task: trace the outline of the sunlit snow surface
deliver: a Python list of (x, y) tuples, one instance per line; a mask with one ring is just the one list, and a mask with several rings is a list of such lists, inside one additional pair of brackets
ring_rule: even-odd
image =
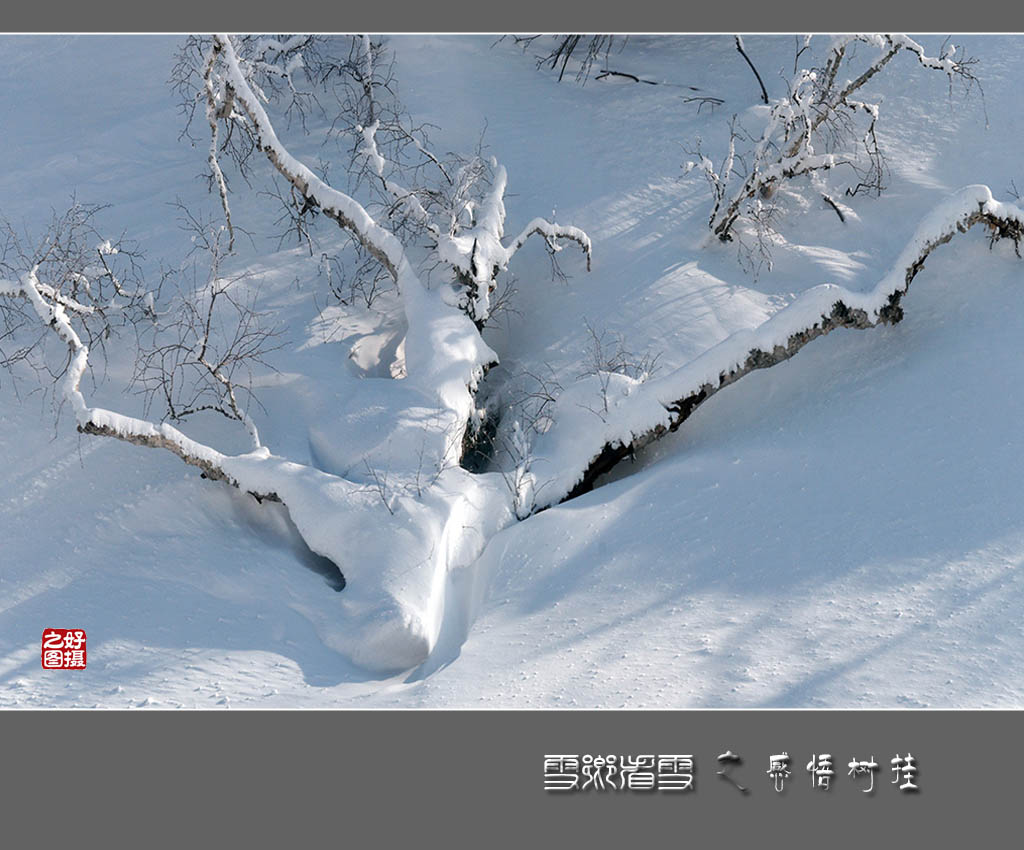
[[(652, 446), (592, 493), (499, 532), (475, 562), (450, 576), (439, 642), (425, 665), (387, 678), (361, 670), (330, 647), (347, 629), (330, 565), (308, 552), (285, 512), (205, 481), (168, 454), (75, 435), (70, 410), (58, 422), (29, 384), (0, 383), (0, 704), (8, 706), (204, 707), (369, 706), (1018, 706), (1024, 686), (1024, 498), (1023, 266), (1007, 243), (990, 250), (984, 234), (973, 232), (936, 251), (906, 297), (903, 323), (865, 331), (837, 331), (772, 369), (750, 375), (710, 400), (674, 435)], [(756, 129), (759, 92), (730, 37), (632, 38), (611, 65), (663, 84), (557, 81), (512, 44), (485, 37), (393, 38), (399, 92), (417, 119), (437, 125), (436, 148), (473, 150), (481, 137), (508, 170), (508, 233), (549, 212), (587, 231), (595, 244), (592, 273), (565, 252), (569, 283), (553, 281), (542, 245), (529, 243), (516, 257), (517, 315), (485, 337), (511, 376), (530, 370), (578, 388), (590, 326), (621, 334), (632, 351), (660, 354), (658, 380), (737, 332), (758, 326), (812, 287), (828, 282), (865, 294), (889, 272), (922, 220), (960, 186), (985, 183), (1000, 200), (1022, 185), (1019, 38), (954, 38), (977, 57), (986, 99), (948, 95), (945, 77), (900, 59), (873, 86), (891, 179), (883, 197), (844, 199), (854, 213), (844, 224), (810, 192), (783, 199), (788, 209), (772, 272), (746, 273), (730, 247), (705, 245), (708, 191), (700, 175), (681, 176), (691, 141), (718, 157), (733, 113)], [(218, 212), (201, 179), (206, 149), (178, 139), (182, 124), (166, 82), (175, 44), (168, 38), (5, 38), (0, 41), (0, 115), (4, 115), (5, 168), (0, 175), (0, 213), (34, 230), (74, 192), (81, 201), (112, 204), (102, 221), (142, 243), (151, 261), (179, 262), (189, 248), (168, 201)], [(394, 342), (394, 328), (372, 316), (328, 312), (315, 261), (269, 237), (276, 213), (237, 180), (232, 211), (255, 234), (237, 263), (260, 274), (261, 302), (286, 320), (288, 344), (262, 382), (259, 430), (273, 453), (340, 471), (374, 444), (374, 392), (361, 377)], [(40, 670), (39, 639), (47, 626), (87, 630), (89, 667), (73, 672)], [(793, 38), (746, 38), (746, 48), (770, 84), (792, 69)], [(139, 399), (119, 397), (131, 366), (113, 355), (93, 399), (137, 416)], [(213, 421), (183, 428), (227, 452), (245, 451), (245, 438)], [(345, 157), (294, 127), (281, 133), (300, 155)], [(727, 101), (714, 112), (683, 101), (691, 85)]]

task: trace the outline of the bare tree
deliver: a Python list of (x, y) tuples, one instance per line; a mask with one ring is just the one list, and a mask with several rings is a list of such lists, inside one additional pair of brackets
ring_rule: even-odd
[(92, 347), (102, 358), (111, 339), (155, 320), (155, 299), (160, 290), (148, 291), (142, 282), (139, 262), (143, 257), (138, 247), (123, 238), (112, 240), (102, 238), (95, 224), (105, 207), (81, 203), (73, 198), (67, 211), (53, 214), (45, 232), (35, 237), (28, 233), (19, 233), (9, 221), (1, 220), (0, 275), (8, 279), (0, 289), (0, 318), (0, 365), (9, 368), (21, 363), (43, 378), (43, 386), (55, 386), (75, 368), (74, 350), (59, 358), (52, 357), (50, 330), (60, 330), (74, 318), (80, 343)]
[(545, 52), (538, 55), (536, 61), (538, 68), (548, 67), (559, 72), (559, 82), (563, 79), (571, 61), (575, 60), (577, 66), (574, 77), (577, 83), (584, 84), (590, 76), (594, 63), (603, 56), (607, 68), (607, 59), (613, 47), (617, 45), (620, 51), (625, 44), (628, 37), (608, 34), (567, 34), (551, 36), (537, 34), (513, 36), (514, 42), (525, 51), (538, 43), (546, 43)]
[(244, 424), (255, 450), (262, 446), (256, 424), (248, 411), (256, 401), (252, 391), (253, 370), (259, 367), (270, 368), (266, 357), (279, 347), (278, 334), (268, 316), (255, 308), (258, 291), (249, 285), (251, 275), (241, 274), (225, 277), (220, 273), (225, 254), (224, 229), (210, 220), (200, 219), (179, 202), (180, 224), (191, 236), (194, 253), (200, 254), (208, 273), (200, 284), (197, 265), (192, 266), (190, 283), (178, 286), (178, 291), (166, 306), (164, 318), (139, 329), (139, 347), (132, 383), (145, 397), (147, 414), (155, 399), (160, 401), (166, 420), (180, 422), (206, 410)]

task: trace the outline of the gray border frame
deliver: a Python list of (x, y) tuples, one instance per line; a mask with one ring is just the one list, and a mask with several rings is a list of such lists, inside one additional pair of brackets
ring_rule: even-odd
[(443, 4), (396, 0), (389, 3), (301, 4), (222, 2), (212, 5), (201, 0), (178, 0), (174, 4), (133, 2), (129, 0), (97, 0), (91, 3), (62, 3), (59, 11), (46, 4), (8, 3), (0, 27), (7, 32), (179, 32), (195, 30), (239, 30), (239, 18), (250, 31), (297, 31), (354, 32), (367, 30), (394, 33), (439, 32), (581, 31), (596, 32), (731, 32), (739, 26), (745, 32), (813, 32), (881, 29), (919, 32), (1024, 32), (1024, 6), (989, 0), (969, 4), (937, 1), (896, 4), (877, 0), (862, 0), (856, 3), (824, 3), (819, 0), (791, 0), (784, 4), (746, 0), (730, 3), (671, 3), (655, 0), (544, 3), (537, 0), (519, 0), (502, 4), (465, 0), (447, 0)]
[[(348, 847), (399, 847), (411, 841), (437, 847), (729, 847), (953, 847), (1001, 837), (1020, 823), (1014, 769), (1024, 752), (1019, 712), (929, 711), (567, 711), (555, 712), (401, 711), (161, 713), (89, 712), (6, 712), (0, 716), (4, 765), (0, 780), (5, 845), (28, 846), (12, 837), (30, 835), (34, 846), (59, 847), (96, 836), (107, 846), (247, 846), (310, 847), (314, 837)], [(692, 753), (696, 762), (694, 791), (680, 794), (621, 792), (559, 794), (543, 791), (543, 756), (547, 753), (647, 753)], [(910, 750), (919, 761), (919, 793), (902, 793), (890, 782), (889, 759)], [(831, 752), (836, 772), (831, 791), (813, 790), (804, 767), (812, 753)], [(728, 748), (745, 758), (734, 774), (752, 790), (746, 797), (716, 776), (718, 754)], [(848, 760), (873, 756), (880, 767), (870, 796), (845, 772)], [(766, 773), (769, 755), (784, 750), (792, 755), (792, 775), (779, 795)]]
[[(858, 846), (882, 844), (953, 846), (1004, 835), (1019, 823), (1013, 772), (1023, 752), (1020, 711), (701, 711), (429, 712), (387, 711), (203, 713), (0, 712), (0, 810), (9, 846), (54, 846), (96, 837), (105, 844), (311, 846), (314, 838), (354, 846), (393, 846), (401, 840), (460, 847), (629, 846), (655, 842), (679, 846)], [(723, 31), (740, 22), (745, 31), (838, 30), (885, 27), (931, 31), (1024, 31), (1024, 6), (928, 3), (896, 9), (888, 2), (841, 7), (810, 3), (737, 7), (702, 4), (668, 7), (660, 0), (598, 5), (448, 3), (444, 8), (402, 0), (400, 13), (375, 7), (246, 8), (244, 20), (251, 30), (284, 29), (490, 32), (516, 29), (622, 31)], [(696, 793), (680, 796), (588, 793), (563, 796), (543, 792), (542, 758), (549, 752), (607, 753), (688, 752), (696, 759)], [(233, 25), (239, 9), (184, 0), (171, 5), (120, 2), (52, 8), (21, 3), (4, 10), (6, 31), (180, 31)], [(888, 758), (909, 749), (919, 758), (921, 793), (901, 796), (889, 783)], [(803, 759), (828, 748), (838, 772), (830, 794), (811, 791)], [(881, 764), (874, 796), (857, 795), (842, 765), (870, 754)], [(753, 792), (745, 798), (716, 777), (715, 754), (727, 748), (744, 755), (738, 774)], [(777, 796), (764, 773), (768, 754), (783, 749), (793, 756), (792, 786)]]

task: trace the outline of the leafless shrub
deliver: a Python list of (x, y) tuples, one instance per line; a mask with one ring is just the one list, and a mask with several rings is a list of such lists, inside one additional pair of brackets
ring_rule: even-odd
[(391, 516), (395, 514), (394, 506), (394, 501), (395, 495), (388, 483), (388, 470), (378, 470), (366, 460), (364, 463), (364, 471), (369, 483), (370, 488), (378, 494), (383, 504)]
[(603, 373), (622, 374), (638, 381), (648, 380), (657, 370), (661, 354), (635, 353), (627, 349), (625, 337), (620, 333), (605, 329), (600, 331), (596, 330), (590, 322), (584, 319), (588, 337), (588, 343), (585, 355), (584, 368), (580, 373), (581, 377)]
[(530, 437), (517, 419), (507, 434), (500, 435), (501, 448), (508, 460), (501, 466), (500, 473), (512, 499), (513, 509), (518, 520), (525, 519), (533, 512), (535, 505), (533, 476), (531, 475), (533, 460)]
[[(689, 153), (695, 158), (686, 164), (686, 171), (700, 169), (712, 190), (713, 204), (708, 226), (720, 241), (732, 241), (738, 233), (737, 223), (744, 218), (752, 225), (753, 239), (748, 238), (743, 249), (752, 265), (770, 264), (778, 188), (786, 180), (845, 167), (854, 176), (845, 193), (851, 196), (865, 190), (879, 195), (884, 188), (887, 171), (876, 133), (880, 105), (857, 99), (860, 90), (901, 52), (911, 53), (922, 67), (947, 74), (951, 86), (958, 81), (968, 91), (979, 86), (973, 70), (977, 60), (946, 43), (937, 58), (929, 57), (921, 46), (904, 35), (848, 35), (832, 39), (821, 66), (797, 71), (789, 82), (787, 96), (772, 103), (766, 124), (757, 138), (745, 132), (733, 116), (727, 152), (718, 166), (702, 152), (699, 139)], [(856, 46), (867, 45), (880, 50), (866, 66), (854, 64)], [(812, 44), (808, 36), (798, 47), (796, 64)]]
[(578, 377), (583, 378), (595, 375), (600, 383), (601, 409), (587, 408), (602, 418), (609, 413), (609, 391), (612, 375), (624, 375), (634, 380), (642, 382), (648, 380), (658, 368), (657, 363), (661, 355), (648, 352), (638, 354), (627, 349), (624, 335), (605, 329), (598, 332), (586, 318), (585, 323), (588, 336), (588, 342), (584, 357), (584, 366)]
[(74, 318), (83, 342), (105, 362), (108, 344), (156, 319), (154, 299), (159, 296), (159, 282), (153, 290), (146, 289), (141, 267), (142, 251), (125, 237), (112, 241), (101, 237), (96, 220), (107, 207), (79, 202), (73, 197), (64, 212), (53, 212), (44, 233), (36, 236), (17, 230), (7, 219), (0, 219), (0, 279), (0, 294), (13, 297), (0, 297), (0, 366), (17, 376), (16, 365), (32, 371), (42, 382), (41, 387), (50, 387), (66, 375), (72, 358), (65, 346), (58, 358), (47, 348), (54, 335), (40, 322), (39, 309), (25, 294), (26, 288), (18, 282), (28, 273), (45, 304)]
[(559, 82), (563, 79), (571, 59), (579, 63), (574, 77), (577, 83), (584, 84), (590, 76), (594, 63), (603, 55), (605, 67), (612, 48), (617, 46), (620, 51), (629, 37), (606, 34), (585, 35), (581, 34), (569, 34), (549, 36), (537, 34), (512, 36), (516, 45), (521, 47), (524, 51), (538, 44), (547, 44), (543, 49), (547, 51), (537, 56), (537, 68), (548, 67), (559, 72)]
[(207, 218), (200, 218), (178, 203), (180, 227), (191, 235), (194, 253), (202, 260), (203, 275), (198, 260), (191, 269), (191, 279), (180, 287), (161, 319), (140, 336), (140, 347), (131, 386), (144, 397), (147, 416), (154, 402), (158, 402), (164, 418), (179, 422), (200, 412), (214, 412), (245, 425), (255, 446), (261, 445), (256, 427), (248, 411), (256, 401), (252, 391), (253, 367), (270, 368), (265, 357), (280, 347), (279, 332), (269, 324), (269, 317), (256, 309), (257, 290), (250, 286), (251, 275), (245, 273), (224, 277), (220, 268), (226, 252), (224, 227)]
[(562, 391), (563, 387), (555, 377), (549, 365), (547, 374), (537, 371), (523, 370), (521, 374), (524, 380), (524, 389), (511, 405), (517, 413), (516, 418), (523, 423), (527, 432), (542, 433), (548, 430), (553, 423), (550, 415), (553, 407)]

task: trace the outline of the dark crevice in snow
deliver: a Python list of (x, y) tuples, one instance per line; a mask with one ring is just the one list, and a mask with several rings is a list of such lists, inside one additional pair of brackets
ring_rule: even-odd
[(467, 427), (464, 437), (462, 454), (460, 464), (462, 468), (472, 473), (482, 473), (488, 470), (495, 456), (496, 450), (496, 436), (501, 419), (500, 410), (487, 410), (480, 421), (472, 423)]
[(308, 549), (302, 559), (304, 566), (323, 577), (326, 584), (338, 593), (346, 587), (345, 577), (338, 566), (328, 558), (318, 555)]
[(463, 436), (460, 466), (471, 473), (477, 474), (489, 471), (497, 453), (498, 447), (498, 430), (503, 417), (503, 380), (508, 379), (503, 367), (496, 366), (487, 369), (474, 389), (474, 398), (480, 412), (479, 418), (473, 417), (468, 424)]
[(342, 591), (347, 585), (346, 578), (338, 565), (330, 559), (311, 550), (294, 522), (285, 504), (236, 497), (232, 502), (239, 520), (253, 533), (268, 545), (290, 550), (301, 566), (322, 577), (327, 585), (336, 592)]
[(287, 508), (283, 508), (283, 512), (289, 527), (292, 547), (301, 564), (306, 568), (323, 577), (326, 584), (332, 589), (337, 592), (343, 591), (347, 583), (344, 575), (338, 565), (330, 559), (315, 552), (308, 546), (292, 520)]

